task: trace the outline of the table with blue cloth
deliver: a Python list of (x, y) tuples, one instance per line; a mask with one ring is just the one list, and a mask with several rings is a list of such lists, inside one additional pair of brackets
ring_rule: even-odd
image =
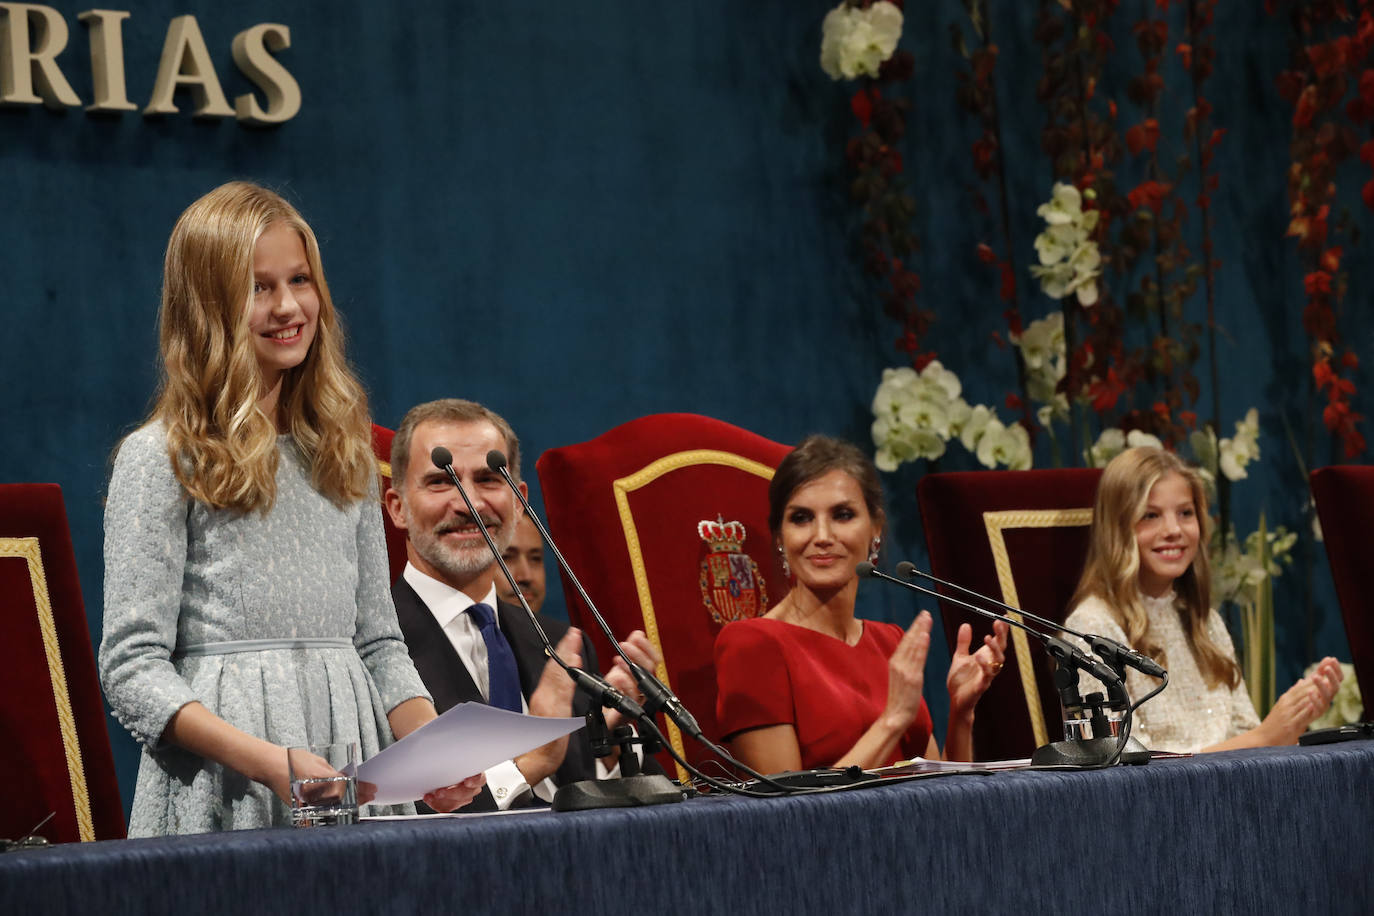
[(804, 913), (897, 912), (1370, 912), (1374, 905), (1374, 741), (1321, 746), (1236, 751), (1092, 771), (1017, 771), (939, 776), (852, 792), (768, 799), (710, 797), (655, 808), (366, 822), (352, 827), (258, 830), (202, 836), (76, 844), (0, 855), (0, 913), (96, 913), (115, 914), (456, 912), (461, 913), (657, 912)]

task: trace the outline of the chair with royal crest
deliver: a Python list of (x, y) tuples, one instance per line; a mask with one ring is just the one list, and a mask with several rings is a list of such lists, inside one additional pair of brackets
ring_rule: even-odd
[[(618, 637), (642, 628), (664, 656), (657, 674), (692, 711), (708, 738), (719, 740), (713, 648), (719, 629), (733, 620), (760, 615), (785, 592), (786, 583), (775, 556), (767, 523), (767, 487), (777, 465), (791, 448), (726, 423), (693, 414), (659, 414), (631, 421), (587, 442), (546, 451), (536, 463), (551, 535)], [(613, 652), (573, 588), (564, 581), (570, 619), (592, 638), (604, 669)], [(686, 748), (677, 727), (659, 717), (672, 746), (696, 765), (710, 755), (695, 742)], [(672, 772), (670, 758), (661, 756), (665, 771)]]
[[(1368, 567), (1370, 530), (1374, 525), (1374, 467), (1359, 465), (1342, 465), (1317, 469), (1311, 473), (1311, 488), (1323, 534), (1323, 540), (1334, 581), (1357, 679), (1366, 698), (1374, 691), (1374, 584)], [(1366, 699), (1364, 717), (1369, 718), (1369, 703)]]
[[(1101, 472), (1097, 469), (1050, 469), (1022, 471), (980, 471), (929, 474), (918, 485), (918, 496), (933, 575), (1059, 623), (1064, 620), (1086, 556), (1096, 486)], [(1059, 697), (1053, 683), (1053, 667), (1039, 642), (1013, 628), (1004, 670), (978, 704), (974, 727), (974, 756), (980, 760), (1027, 758), (1035, 748), (1063, 737)], [(975, 647), (991, 629), (990, 622), (948, 602), (941, 602), (941, 619), (948, 642), (953, 647), (959, 625), (967, 621), (973, 626)]]
[(125, 837), (125, 823), (92, 646), (61, 489), (56, 484), (0, 484), (0, 642), (6, 649), (5, 663), (0, 668), (0, 779), (5, 801), (0, 808), (0, 837), (17, 841), (47, 819), (36, 834), (54, 842), (90, 841)]
[(390, 429), (373, 423), (372, 428), (372, 444), (377, 461), (380, 478), (380, 493), (382, 497), (382, 517), (386, 540), (389, 564), (390, 580), (393, 584), (401, 574), (407, 562), (406, 533), (394, 526), (385, 507), (385, 495), (387, 488), (391, 486), (392, 472), (390, 461), (391, 446), (395, 433)]

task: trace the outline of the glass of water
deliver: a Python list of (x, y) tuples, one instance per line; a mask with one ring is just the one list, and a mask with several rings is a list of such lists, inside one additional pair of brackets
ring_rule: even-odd
[(354, 774), (357, 762), (357, 744), (353, 742), (317, 744), (289, 747), (287, 751), (291, 794), (292, 824), (299, 827), (350, 824), (357, 822), (358, 812), (356, 782)]

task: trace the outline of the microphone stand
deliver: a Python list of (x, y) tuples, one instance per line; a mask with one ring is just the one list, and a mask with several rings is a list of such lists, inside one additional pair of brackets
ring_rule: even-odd
[[(1061, 700), (1081, 710), (1085, 701), (1077, 694), (1079, 671), (1090, 673), (1107, 687), (1113, 708), (1129, 709), (1129, 703), (1122, 677), (1108, 665), (1087, 655), (1067, 641), (1032, 628), (1021, 621), (937, 592), (880, 571), (872, 563), (864, 562), (857, 567), (858, 575), (884, 580), (923, 594), (953, 603), (986, 618), (998, 620), (1031, 634), (1043, 643), (1046, 651), (1057, 662), (1056, 685), (1060, 687)], [(1070, 739), (1051, 743), (1036, 749), (1031, 758), (1033, 765), (1060, 766), (1100, 766), (1112, 764), (1118, 757), (1125, 762), (1134, 764), (1147, 763), (1151, 754), (1136, 742), (1134, 749), (1127, 746), (1128, 734), (1124, 732), (1118, 738), (1105, 733), (1086, 740), (1091, 744)], [(1101, 694), (1093, 694), (1098, 698), (1097, 715), (1093, 721), (1109, 729), (1108, 719), (1101, 712)]]
[[(490, 450), (487, 455), (487, 466), (501, 476), (519, 500), (561, 569), (573, 586), (610, 644), (624, 661), (645, 697), (644, 708), (650, 722), (659, 711), (676, 724), (680, 730), (699, 742), (722, 760), (744, 772), (760, 783), (781, 794), (792, 793), (795, 787), (758, 772), (733, 756), (728, 751), (705, 736), (696, 719), (675, 694), (655, 675), (629, 658), (612, 629), (591, 598), (509, 472), (507, 457), (500, 450)], [(690, 772), (697, 772), (676, 756), (673, 748), (668, 748), (670, 754)], [(652, 752), (646, 744), (646, 753)]]
[(1094, 634), (1085, 634), (1006, 603), (920, 570), (908, 561), (903, 561), (896, 566), (897, 574), (907, 579), (917, 576), (978, 599), (1000, 608), (1006, 612), (1020, 615), (1054, 631), (1064, 631), (1085, 641), (1100, 658), (1113, 667), (1124, 678), (1124, 667), (1131, 667), (1151, 677), (1167, 678), (1167, 671), (1152, 659), (1112, 639)]
[[(452, 464), (452, 453), (440, 445), (431, 451), (431, 461), (446, 473), (456, 488), (520, 605), (529, 618), (545, 647), (546, 652), (594, 701), (592, 711), (587, 714), (589, 733), (594, 740), (594, 753), (603, 757), (610, 753), (610, 743), (602, 740), (607, 733), (602, 707), (614, 709), (636, 722), (645, 720), (646, 712), (637, 702), (621, 693), (599, 675), (567, 664), (558, 654), (509, 569), (483, 520), (465, 490)], [(619, 780), (584, 780), (560, 786), (556, 791), (553, 806), (554, 810), (579, 810), (608, 807), (628, 807), (680, 802), (683, 798), (681, 790), (664, 776), (624, 775)], [(623, 775), (626, 759), (636, 759), (629, 744), (638, 739), (632, 736), (622, 747), (620, 758)], [(648, 723), (654, 735), (658, 732), (650, 718)]]
[[(1128, 698), (1115, 698), (1106, 706), (1122, 714), (1118, 720), (1109, 719), (1102, 710), (1104, 699), (1101, 694), (1093, 693), (1082, 699), (1076, 691), (1077, 672), (1073, 672), (1074, 688), (1068, 695), (1061, 691), (1066, 741), (1045, 746), (1056, 750), (1037, 749), (1048, 765), (1055, 760), (1067, 763), (1082, 756), (1075, 747), (1065, 747), (1072, 741), (1091, 742), (1100, 738), (1116, 739), (1119, 731), (1128, 734), (1129, 719), (1135, 709), (1167, 686), (1168, 672), (1151, 658), (1107, 637), (1083, 633), (918, 569), (910, 561), (903, 561), (896, 566), (897, 573), (906, 578), (918, 576), (1026, 618), (1057, 632), (1061, 630), (1081, 639), (1124, 681), (1126, 667), (1131, 667), (1149, 676), (1162, 679), (1164, 683), (1132, 707)], [(1128, 763), (1141, 764), (1148, 762), (1148, 752), (1139, 741), (1128, 736), (1122, 747), (1123, 760)], [(1083, 734), (1083, 722), (1091, 722), (1091, 737)], [(948, 600), (965, 607), (969, 605), (950, 597), (935, 595), (942, 600)]]

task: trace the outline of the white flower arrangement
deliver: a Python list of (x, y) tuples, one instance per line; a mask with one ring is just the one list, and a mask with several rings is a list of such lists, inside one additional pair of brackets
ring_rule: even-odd
[(1069, 404), (1067, 396), (1056, 390), (1066, 371), (1066, 347), (1062, 312), (1057, 311), (1044, 318), (1032, 322), (1018, 335), (1010, 335), (1011, 341), (1020, 349), (1026, 370), (1027, 394), (1031, 400), (1040, 404), (1036, 412), (1037, 419), (1044, 428), (1052, 430), (1052, 422), (1056, 420), (1067, 422), (1069, 418)]
[(1260, 457), (1258, 441), (1259, 430), (1257, 409), (1252, 407), (1247, 412), (1243, 420), (1235, 422), (1235, 437), (1221, 439), (1218, 446), (1220, 472), (1233, 482), (1247, 478), (1246, 465)]
[(1046, 295), (1058, 301), (1073, 292), (1080, 304), (1086, 307), (1095, 304), (1098, 299), (1097, 279), (1101, 273), (1101, 254), (1091, 236), (1098, 223), (1099, 212), (1095, 210), (1082, 211), (1082, 193), (1071, 184), (1055, 183), (1050, 201), (1038, 207), (1037, 214), (1046, 221), (1046, 228), (1034, 241), (1040, 264), (1030, 266), (1030, 272), (1039, 280)]
[(994, 469), (1000, 464), (1012, 470), (1025, 470), (1031, 467), (1032, 458), (1028, 434), (1026, 429), (1018, 423), (1013, 423), (1008, 427), (995, 418), (990, 418), (977, 442), (975, 453), (980, 463), (990, 469)]
[(1125, 432), (1118, 428), (1107, 428), (1102, 431), (1094, 445), (1090, 447), (1085, 456), (1086, 462), (1090, 467), (1103, 467), (1124, 450), (1130, 448), (1147, 446), (1159, 448), (1163, 447), (1162, 441), (1154, 435), (1135, 429)]
[(886, 0), (879, 0), (864, 10), (842, 3), (828, 13), (823, 21), (820, 60), (821, 69), (834, 80), (855, 79), (861, 76), (876, 77), (882, 63), (891, 57), (899, 41), (903, 25), (903, 11)]
[(1031, 453), (1028, 434), (1019, 424), (1005, 426), (991, 409), (983, 405), (971, 406), (961, 397), (962, 385), (957, 375), (937, 361), (932, 361), (919, 373), (908, 367), (885, 369), (871, 406), (875, 417), (871, 430), (876, 447), (875, 464), (882, 471), (894, 471), (903, 463), (922, 459), (935, 460), (943, 455), (950, 440), (956, 438), (988, 468), (1004, 465), (1015, 470), (1031, 467)]
[(1296, 532), (1290, 532), (1281, 526), (1271, 531), (1266, 530), (1261, 520), (1261, 527), (1249, 535), (1242, 545), (1232, 529), (1229, 537), (1221, 538), (1219, 531), (1214, 532), (1210, 552), (1213, 600), (1218, 603), (1232, 602), (1253, 606), (1258, 599), (1258, 591), (1268, 580), (1281, 575), (1282, 567), (1291, 563), (1291, 552), (1297, 540)]

